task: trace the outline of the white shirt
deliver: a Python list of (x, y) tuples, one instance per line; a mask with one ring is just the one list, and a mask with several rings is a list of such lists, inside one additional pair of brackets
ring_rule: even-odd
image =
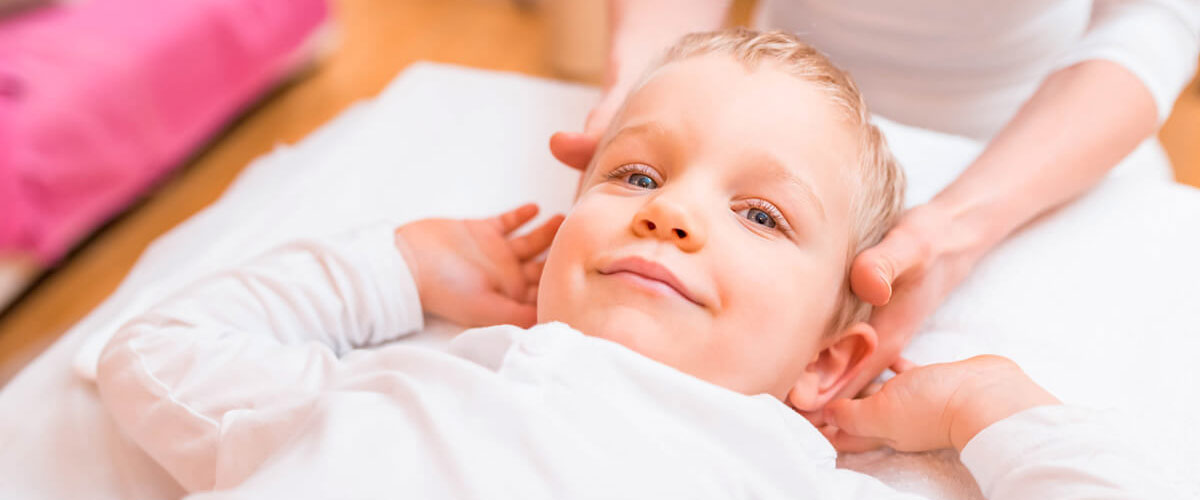
[(1129, 69), (1146, 85), (1156, 104), (1160, 122), (1168, 115), (1178, 94), (1194, 74), (1200, 49), (1200, 1), (1188, 0), (763, 0), (758, 23), (764, 27), (791, 30), (829, 55), (834, 62), (851, 73), (872, 111), (904, 123), (985, 140), (1003, 127), (1050, 73), (1082, 61), (1097, 59), (1111, 60)]
[[(295, 243), (235, 269), (196, 283), (121, 328), (102, 354), (98, 380), (101, 398), (120, 428), (197, 498), (652, 498), (910, 498), (865, 475), (835, 468), (835, 453), (814, 426), (769, 395), (746, 396), (696, 379), (614, 343), (584, 335), (559, 322), (524, 330), (510, 325), (471, 330), (455, 338), (444, 351), (392, 341), (423, 327), (422, 314), (413, 280), (394, 245), (391, 226), (379, 226), (338, 238)], [(963, 449), (962, 458), (989, 497), (999, 499), (1096, 497), (1117, 498), (1166, 498), (1148, 462), (1135, 461), (1088, 412), (1068, 407), (1043, 407), (1020, 413), (985, 429)]]

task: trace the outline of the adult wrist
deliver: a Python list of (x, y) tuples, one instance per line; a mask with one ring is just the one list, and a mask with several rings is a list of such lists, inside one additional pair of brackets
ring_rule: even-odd
[(1019, 225), (1011, 222), (1012, 210), (1000, 199), (988, 196), (960, 197), (940, 194), (922, 207), (935, 212), (942, 225), (936, 236), (942, 241), (939, 247), (944, 253), (968, 258), (973, 262), (986, 255), (989, 251), (1008, 237)]
[(1040, 406), (1060, 405), (1061, 401), (1020, 372), (1018, 376), (1002, 373), (1007, 370), (1020, 369), (1013, 367), (1001, 367), (991, 372), (982, 372), (975, 377), (977, 382), (969, 384), (959, 392), (965, 396), (960, 400), (949, 404), (952, 417), (949, 432), (949, 438), (953, 447), (959, 452), (977, 435), (987, 427), (1023, 411)]

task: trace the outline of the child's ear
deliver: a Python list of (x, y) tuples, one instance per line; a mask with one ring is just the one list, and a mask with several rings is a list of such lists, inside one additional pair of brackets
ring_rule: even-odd
[(863, 363), (876, 349), (877, 335), (873, 327), (864, 322), (857, 322), (826, 341), (825, 346), (810, 362), (787, 396), (787, 403), (798, 411), (809, 412), (818, 410), (835, 397), (844, 386), (852, 381), (863, 367)]

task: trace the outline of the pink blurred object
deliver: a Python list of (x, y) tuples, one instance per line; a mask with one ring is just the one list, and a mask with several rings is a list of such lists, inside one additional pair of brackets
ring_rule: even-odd
[(32, 254), (44, 264), (53, 264), (84, 237), (135, 200), (160, 177), (183, 162), (236, 115), (290, 72), (300, 61), (308, 42), (329, 15), (325, 0), (87, 0), (45, 8), (0, 20), (0, 253)]

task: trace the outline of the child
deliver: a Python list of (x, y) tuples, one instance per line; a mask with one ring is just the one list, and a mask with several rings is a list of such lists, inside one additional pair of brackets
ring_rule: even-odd
[[(902, 178), (852, 83), (821, 56), (788, 34), (738, 31), (686, 36), (630, 96), (596, 152), (568, 218), (555, 217), (523, 236), (510, 236), (537, 213), (531, 205), (482, 221), (430, 220), (363, 230), (341, 238), (300, 242), (194, 285), (124, 326), (103, 352), (99, 375), (100, 395), (122, 429), (181, 483), (198, 498), (627, 498), (905, 498), (866, 475), (835, 469), (833, 447), (807, 418), (830, 425), (829, 439), (844, 448), (956, 449), (991, 498), (1092, 496), (1161, 498), (1148, 465), (1126, 458), (1085, 412), (1063, 406), (1006, 359), (989, 357), (905, 370), (868, 399), (833, 401), (875, 347), (875, 332), (864, 322), (868, 309), (847, 290), (847, 267), (856, 252), (877, 242), (901, 208)], [(464, 332), (442, 352), (389, 342), (421, 328), (424, 312), (467, 324), (516, 323)]]

